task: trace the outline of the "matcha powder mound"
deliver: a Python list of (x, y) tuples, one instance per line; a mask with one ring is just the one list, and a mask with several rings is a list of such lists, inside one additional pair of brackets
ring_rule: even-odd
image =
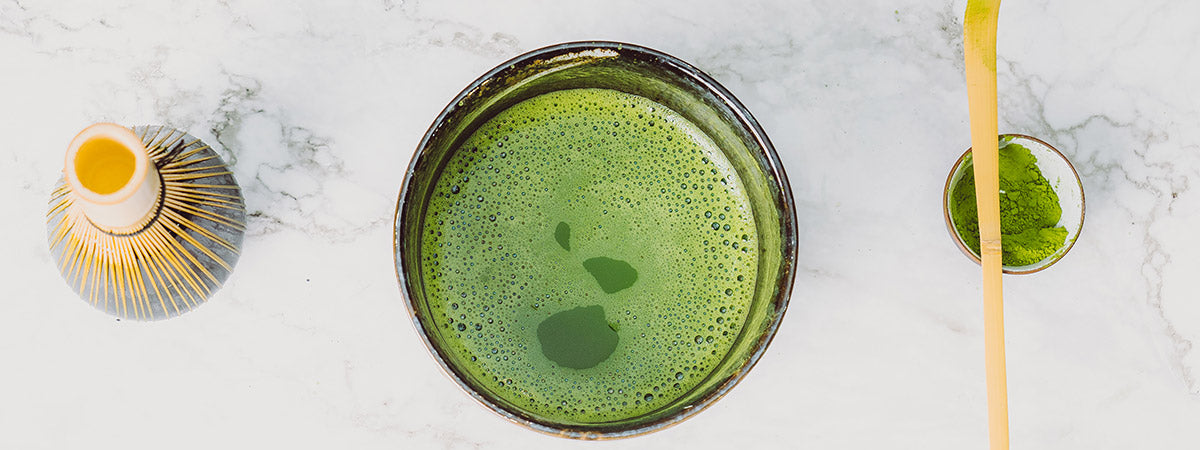
[[(1064, 244), (1068, 233), (1064, 227), (1057, 226), (1062, 214), (1058, 195), (1036, 165), (1037, 160), (1026, 147), (1010, 143), (999, 149), (999, 175), (1002, 254), (1003, 264), (1009, 266), (1022, 266), (1036, 263), (1051, 255)], [(976, 255), (980, 255), (980, 242), (973, 165), (969, 165), (965, 173), (951, 190), (951, 215), (954, 225), (966, 244)]]

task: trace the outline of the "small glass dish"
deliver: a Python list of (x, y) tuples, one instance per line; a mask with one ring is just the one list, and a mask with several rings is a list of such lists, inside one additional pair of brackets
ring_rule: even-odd
[[(1035, 263), (1020, 266), (1002, 265), (1003, 272), (1007, 274), (1029, 274), (1043, 270), (1062, 259), (1073, 246), (1081, 231), (1085, 215), (1083, 186), (1077, 172), (1065, 155), (1046, 142), (1030, 136), (1018, 134), (1004, 134), (999, 136), (999, 146), (1003, 147), (1011, 143), (1020, 145), (1028, 149), (1037, 160), (1036, 164), (1044, 177), (1048, 180), (1058, 196), (1062, 214), (1057, 226), (1064, 227), (1068, 233), (1063, 245), (1050, 255)], [(953, 166), (947, 178), (943, 194), (943, 211), (946, 227), (955, 243), (962, 252), (978, 264), (981, 256), (964, 243), (964, 239), (957, 230), (951, 212), (952, 190), (963, 176), (969, 176), (972, 172), (967, 169), (973, 168), (970, 147), (958, 159)]]

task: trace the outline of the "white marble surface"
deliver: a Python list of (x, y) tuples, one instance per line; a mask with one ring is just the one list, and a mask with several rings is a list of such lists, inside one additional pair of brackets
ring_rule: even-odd
[[(969, 140), (959, 35), (965, 0), (944, 1), (596, 2), (290, 1), (104, 1), (0, 0), (0, 228), (0, 449), (130, 448), (662, 448), (961, 449), (986, 447), (980, 271), (948, 239), (939, 205), (945, 174)], [(691, 62), (724, 83), (753, 111), (777, 146), (795, 190), (800, 220), (799, 272), (790, 309), (775, 342), (757, 368), (729, 396), (693, 419), (657, 434), (604, 444), (563, 441), (510, 424), (469, 399), (435, 365), (407, 320), (391, 260), (392, 213), (403, 171), (420, 137), (441, 108), (467, 83), (508, 57), (549, 44), (582, 39), (622, 40), (656, 48)], [(1076, 248), (1057, 266), (1036, 275), (1005, 278), (1013, 449), (1194, 449), (1200, 441), (1200, 254), (1200, 126), (1200, 3), (1174, 0), (1006, 0), (999, 31), (1001, 131), (1034, 134), (1056, 145), (1078, 165), (1087, 192), (1087, 220)], [(250, 215), (244, 255), (229, 282), (207, 305), (178, 319), (154, 323), (117, 322), (74, 297), (50, 261), (44, 238), (44, 208), (67, 142), (79, 129), (95, 121), (172, 124), (220, 146), (242, 185)]]

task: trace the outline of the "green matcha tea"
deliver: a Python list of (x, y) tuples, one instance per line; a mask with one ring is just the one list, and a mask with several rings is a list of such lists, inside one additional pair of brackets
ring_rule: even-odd
[(595, 424), (637, 417), (665, 406), (700, 384), (727, 354), (742, 328), (754, 291), (757, 263), (757, 238), (750, 205), (736, 172), (710, 138), (676, 112), (645, 98), (607, 89), (573, 89), (548, 93), (520, 102), (485, 122), (453, 152), (433, 187), (421, 230), (421, 278), (433, 325), (428, 332), (438, 341), (449, 363), (498, 400), (542, 419), (564, 424)]
[[(1018, 144), (1002, 142), (998, 152), (1000, 218), (1002, 253), (1002, 264), (1009, 266), (1024, 266), (1037, 263), (1052, 255), (1064, 245), (1068, 233), (1066, 228), (1058, 225), (1062, 216), (1059, 196), (1037, 166), (1037, 160), (1030, 150)], [(951, 189), (950, 212), (954, 226), (966, 245), (976, 255), (980, 255), (980, 240), (973, 165), (968, 161), (964, 173)]]

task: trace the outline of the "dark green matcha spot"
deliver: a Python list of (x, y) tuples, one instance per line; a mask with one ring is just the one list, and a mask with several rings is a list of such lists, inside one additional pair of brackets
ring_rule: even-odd
[(570, 245), (569, 241), (570, 237), (570, 228), (568, 224), (564, 222), (560, 222), (557, 226), (554, 235), (556, 240), (561, 247), (570, 252)]
[(604, 292), (611, 294), (632, 286), (638, 277), (637, 271), (630, 265), (624, 261), (603, 257), (595, 257), (584, 261), (583, 266), (596, 280)]
[(605, 360), (614, 352), (618, 342), (618, 334), (606, 319), (603, 307), (598, 305), (570, 309), (554, 314), (542, 321), (538, 328), (538, 336), (544, 356), (560, 366), (578, 369), (592, 368)]

